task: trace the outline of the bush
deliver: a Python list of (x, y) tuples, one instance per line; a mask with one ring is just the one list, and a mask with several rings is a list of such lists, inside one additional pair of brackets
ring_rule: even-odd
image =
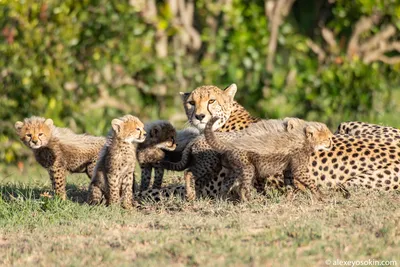
[[(373, 25), (359, 36), (367, 41), (390, 26), (395, 29), (385, 41), (386, 45), (398, 36), (400, 10), (394, 1), (387, 1), (386, 7), (381, 1), (338, 1), (334, 4), (324, 1), (298, 0), (284, 12), (277, 36), (277, 48), (273, 54), (269, 47), (272, 37), (273, 18), (267, 16), (264, 1), (233, 0), (230, 4), (203, 0), (188, 2), (183, 6), (170, 6), (164, 1), (148, 1), (134, 0), (118, 2), (112, 1), (60, 1), (28, 2), (7, 0), (0, 2), (0, 81), (0, 115), (2, 119), (0, 131), (0, 159), (7, 162), (24, 159), (26, 151), (17, 140), (13, 128), (14, 122), (28, 116), (35, 115), (52, 118), (58, 126), (67, 126), (79, 132), (87, 132), (98, 135), (106, 133), (112, 118), (127, 113), (135, 114), (145, 121), (158, 118), (169, 119), (179, 125), (185, 121), (178, 91), (190, 91), (201, 84), (214, 84), (223, 88), (234, 82), (239, 86), (238, 101), (256, 115), (264, 117), (297, 116), (326, 122), (332, 127), (344, 120), (362, 119), (379, 123), (396, 109), (394, 105), (399, 87), (400, 64), (380, 58), (370, 61), (366, 60), (367, 52), (349, 54), (349, 43), (362, 16), (370, 17)], [(395, 49), (382, 55), (395, 60), (397, 53)], [(323, 60), (318, 52), (318, 46), (326, 56)], [(269, 57), (274, 69), (266, 67)], [(378, 48), (372, 45), (372, 53)]]

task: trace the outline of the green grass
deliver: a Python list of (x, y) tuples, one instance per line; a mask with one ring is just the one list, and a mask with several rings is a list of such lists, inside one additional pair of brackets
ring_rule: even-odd
[[(281, 196), (274, 196), (268, 199), (260, 196), (245, 204), (237, 204), (225, 201), (199, 200), (189, 204), (179, 199), (172, 199), (159, 203), (146, 203), (136, 211), (131, 212), (115, 207), (90, 207), (84, 203), (88, 179), (81, 175), (69, 175), (68, 200), (64, 201), (46, 196), (45, 192), (50, 191), (50, 182), (45, 171), (35, 163), (22, 173), (16, 168), (9, 166), (0, 168), (0, 265), (31, 266), (107, 266), (111, 265), (126, 266), (131, 265), (140, 266), (181, 265), (200, 266), (279, 266), (324, 266), (326, 260), (396, 260), (400, 265), (400, 212), (398, 208), (400, 201), (400, 194), (353, 192), (351, 199), (345, 199), (339, 194), (332, 194), (326, 203), (316, 202), (307, 195), (298, 195), (292, 203)], [(176, 181), (175, 175), (169, 175), (169, 181)]]

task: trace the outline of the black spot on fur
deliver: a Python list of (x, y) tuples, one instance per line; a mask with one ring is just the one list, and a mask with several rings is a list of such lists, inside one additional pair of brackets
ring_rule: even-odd
[(316, 167), (317, 166), (317, 162), (315, 161), (313, 161), (312, 164), (313, 167)]

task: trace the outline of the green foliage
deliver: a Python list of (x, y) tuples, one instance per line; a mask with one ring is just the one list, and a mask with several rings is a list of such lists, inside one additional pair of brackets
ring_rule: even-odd
[[(233, 0), (231, 4), (223, 5), (217, 1), (194, 0), (193, 30), (199, 33), (201, 47), (195, 47), (188, 31), (182, 24), (183, 19), (164, 1), (157, 1), (156, 15), (149, 15), (139, 0), (126, 1), (84, 0), (16, 1), (6, 0), (0, 2), (0, 123), (0, 161), (12, 162), (25, 158), (26, 151), (17, 140), (13, 128), (15, 121), (34, 115), (52, 118), (57, 125), (70, 127), (74, 130), (100, 135), (106, 133), (111, 119), (126, 113), (135, 114), (145, 121), (158, 118), (169, 119), (175, 113), (183, 113), (178, 91), (190, 91), (201, 84), (214, 84), (223, 88), (234, 82), (238, 84), (237, 100), (256, 115), (264, 117), (298, 116), (326, 122), (333, 127), (343, 120), (362, 119), (381, 123), (383, 117), (398, 126), (400, 122), (386, 115), (396, 112), (395, 105), (400, 82), (400, 64), (388, 65), (378, 61), (366, 64), (361, 58), (346, 56), (346, 48), (358, 20), (363, 16), (380, 15), (382, 20), (361, 36), (369, 38), (391, 24), (396, 27), (397, 32), (393, 39), (399, 36), (400, 10), (396, 1), (361, 0), (353, 1), (338, 0), (332, 5), (327, 1), (297, 0), (279, 28), (277, 51), (272, 55), (268, 54), (271, 22), (265, 15), (264, 1)], [(327, 60), (320, 62), (308, 44), (309, 39), (323, 48), (327, 45), (321, 35), (321, 24), (331, 29), (338, 43), (338, 51), (327, 51)], [(274, 72), (266, 71), (266, 59), (274, 56)], [(164, 55), (159, 46), (166, 39)], [(183, 123), (183, 116), (173, 123)]]

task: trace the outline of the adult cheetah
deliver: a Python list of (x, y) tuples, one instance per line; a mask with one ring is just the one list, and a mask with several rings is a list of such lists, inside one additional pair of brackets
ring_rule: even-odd
[(377, 136), (381, 138), (388, 139), (391, 141), (391, 139), (400, 139), (400, 129), (388, 126), (384, 126), (356, 121), (352, 121), (350, 122), (344, 122), (340, 123), (335, 133), (336, 134), (345, 134), (359, 136), (357, 135), (367, 134)]
[[(180, 93), (184, 102), (184, 108), (190, 124), (202, 131), (204, 130), (206, 124), (214, 115), (222, 118), (213, 129), (218, 132), (226, 132), (243, 130), (253, 123), (260, 120), (252, 116), (240, 105), (234, 100), (234, 96), (237, 90), (236, 84), (233, 84), (224, 90), (222, 90), (215, 86), (200, 86), (190, 93)], [(182, 157), (181, 162), (172, 162), (163, 164), (163, 168), (175, 170), (183, 170), (189, 168), (184, 174), (186, 182), (192, 179), (195, 179), (195, 183), (199, 189), (210, 180), (218, 178), (218, 173), (221, 169), (220, 154), (212, 150), (203, 136), (199, 136), (190, 146), (190, 151), (187, 151), (189, 157)], [(158, 199), (158, 194), (164, 194), (162, 191), (152, 190), (147, 191), (142, 191), (137, 197), (151, 197)]]

